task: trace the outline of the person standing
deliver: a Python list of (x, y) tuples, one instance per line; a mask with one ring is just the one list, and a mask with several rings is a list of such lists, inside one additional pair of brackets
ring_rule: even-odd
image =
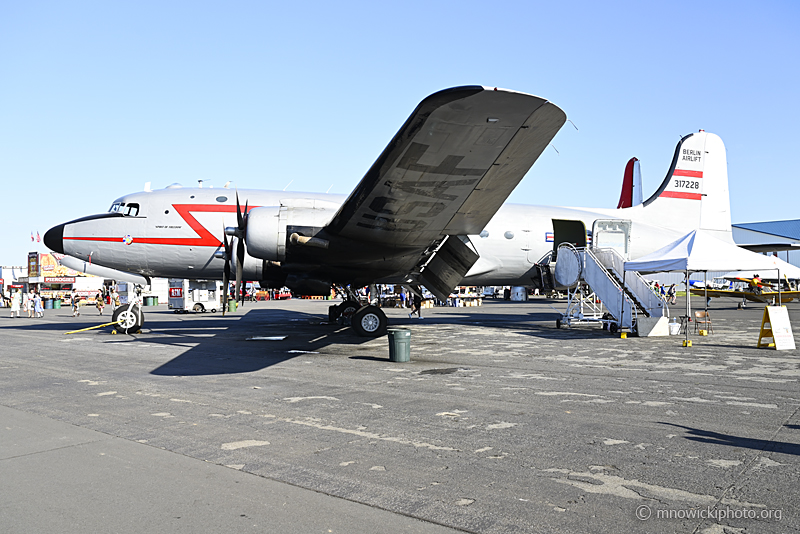
[(422, 299), (418, 294), (414, 293), (413, 298), (413, 305), (412, 310), (409, 314), (409, 318), (411, 318), (415, 312), (420, 320), (421, 318), (421, 305)]
[(23, 311), (27, 312), (29, 318), (33, 318), (33, 310), (31, 294), (27, 293), (23, 293), (22, 300), (22, 307)]
[(39, 318), (43, 318), (43, 312), (42, 299), (39, 293), (34, 293), (32, 305), (34, 313), (34, 317)]
[(116, 310), (116, 308), (120, 305), (119, 298), (116, 288), (116, 286), (111, 286), (109, 290), (109, 298), (112, 312)]
[(671, 305), (677, 304), (676, 303), (676, 285), (672, 284), (669, 289), (668, 294), (669, 300)]
[(22, 293), (19, 291), (13, 291), (11, 298), (11, 318), (13, 318), (15, 311), (18, 319), (20, 316), (20, 312), (22, 300)]
[(79, 304), (79, 300), (77, 290), (73, 289), (71, 295), (71, 300), (73, 313), (73, 317), (76, 317), (80, 315)]
[(104, 300), (103, 294), (101, 290), (98, 290), (97, 295), (96, 293), (95, 300), (96, 306), (99, 312), (99, 315), (103, 316)]

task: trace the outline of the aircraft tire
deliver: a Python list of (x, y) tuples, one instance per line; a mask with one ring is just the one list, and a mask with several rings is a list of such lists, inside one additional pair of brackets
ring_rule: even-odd
[(138, 305), (132, 304), (125, 304), (116, 308), (113, 313), (112, 320), (118, 324), (113, 325), (117, 332), (125, 334), (134, 333), (140, 331), (145, 321), (144, 313), (141, 313), (141, 321), (139, 320), (140, 316), (140, 309)]
[(330, 305), (328, 311), (328, 322), (331, 324), (337, 323), (336, 322), (340, 314), (339, 311), (339, 306), (337, 305)]
[(351, 326), (358, 335), (365, 337), (378, 337), (384, 335), (386, 332), (388, 321), (383, 311), (376, 306), (370, 305), (361, 308), (351, 316)]
[(338, 309), (339, 313), (338, 322), (344, 325), (351, 325), (351, 319), (356, 312), (362, 307), (358, 302), (348, 300), (339, 305)]
[(556, 328), (559, 329), (561, 328), (561, 320), (562, 319), (558, 318), (556, 320)]
[(618, 327), (617, 323), (610, 323), (609, 326), (609, 331), (613, 334), (617, 332), (618, 331)]

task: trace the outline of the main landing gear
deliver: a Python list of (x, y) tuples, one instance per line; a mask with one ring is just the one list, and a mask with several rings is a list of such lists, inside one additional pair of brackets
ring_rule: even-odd
[(378, 337), (386, 334), (388, 320), (385, 314), (379, 307), (372, 305), (363, 305), (356, 299), (355, 295), (348, 294), (346, 300), (338, 305), (333, 305), (329, 307), (329, 322), (345, 325), (350, 325), (358, 335), (366, 337)]

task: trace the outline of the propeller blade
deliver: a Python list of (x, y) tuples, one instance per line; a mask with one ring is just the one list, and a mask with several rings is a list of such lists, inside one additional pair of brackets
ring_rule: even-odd
[(237, 189), (236, 196), (237, 220), (238, 226), (241, 229), (243, 225), (243, 215), (242, 215), (240, 203), (238, 195), (238, 191)]
[(238, 231), (237, 235), (236, 268), (236, 280), (235, 297), (239, 302), (243, 303), (244, 299), (241, 292), (241, 288), (243, 273), (243, 266), (245, 259), (245, 242), (247, 223), (247, 216), (249, 201), (245, 202), (244, 210), (242, 212), (237, 190), (236, 194), (237, 212)]
[(222, 315), (224, 316), (227, 308), (229, 297), (229, 288), (231, 269), (230, 271), (231, 250), (231, 246), (227, 240), (227, 236), (224, 230), (224, 224), (223, 227), (223, 242), (225, 255), (225, 259), (223, 271), (223, 287), (224, 295), (222, 309)]
[(243, 266), (245, 258), (245, 244), (243, 238), (239, 238), (237, 242), (237, 252), (236, 275), (236, 299), (242, 302), (241, 291), (240, 293), (243, 274)]

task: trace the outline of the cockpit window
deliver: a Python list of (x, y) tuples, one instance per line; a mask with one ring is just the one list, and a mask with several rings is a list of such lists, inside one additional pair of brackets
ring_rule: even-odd
[(109, 210), (109, 213), (120, 213), (126, 216), (137, 216), (139, 212), (139, 203), (134, 203), (114, 202)]
[(137, 203), (130, 203), (126, 205), (123, 211), (123, 214), (129, 216), (137, 216), (139, 212), (139, 204)]

